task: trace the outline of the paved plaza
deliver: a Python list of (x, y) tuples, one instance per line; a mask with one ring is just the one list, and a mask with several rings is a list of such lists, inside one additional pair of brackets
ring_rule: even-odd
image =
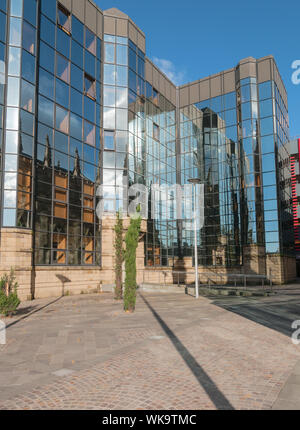
[(7, 344), (0, 347), (0, 409), (29, 409), (134, 410), (255, 409), (300, 409), (300, 346), (293, 345), (291, 338), (291, 322), (300, 318), (300, 293), (295, 290), (285, 294), (264, 298), (200, 298), (197, 302), (193, 297), (182, 294), (139, 294), (136, 313), (132, 315), (123, 313), (121, 303), (115, 302), (111, 294), (73, 296), (23, 303), (16, 316), (5, 320), (7, 327)]

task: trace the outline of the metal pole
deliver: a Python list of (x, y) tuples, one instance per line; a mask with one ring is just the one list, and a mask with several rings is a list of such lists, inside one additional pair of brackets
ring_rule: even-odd
[(196, 295), (196, 299), (199, 299), (199, 283), (198, 264), (198, 255), (197, 236), (197, 220), (196, 201), (196, 185), (194, 184), (194, 229), (195, 237), (194, 235), (195, 245), (195, 283)]

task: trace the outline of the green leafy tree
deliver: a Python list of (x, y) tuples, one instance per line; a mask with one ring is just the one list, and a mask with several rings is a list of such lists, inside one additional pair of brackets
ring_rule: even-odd
[(126, 245), (125, 258), (125, 268), (126, 276), (125, 281), (124, 304), (124, 310), (131, 313), (135, 311), (136, 301), (137, 282), (136, 279), (137, 274), (136, 261), (136, 253), (138, 246), (141, 227), (141, 218), (138, 211), (135, 217), (131, 218), (129, 227), (126, 236), (125, 241)]
[(115, 300), (122, 300), (123, 296), (122, 268), (123, 263), (124, 259), (123, 240), (123, 221), (121, 212), (119, 211), (117, 214), (117, 218), (115, 228), (115, 241), (114, 245), (115, 249), (115, 285), (116, 283), (115, 292)]

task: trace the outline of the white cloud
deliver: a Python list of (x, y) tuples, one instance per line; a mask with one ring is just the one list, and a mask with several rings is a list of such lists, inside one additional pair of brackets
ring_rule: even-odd
[(175, 66), (170, 60), (162, 59), (155, 57), (154, 56), (153, 61), (159, 68), (174, 84), (178, 86), (184, 84), (185, 72), (183, 71), (176, 70)]

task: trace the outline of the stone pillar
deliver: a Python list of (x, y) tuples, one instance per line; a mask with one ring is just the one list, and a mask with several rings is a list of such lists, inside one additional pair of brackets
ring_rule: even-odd
[(137, 283), (141, 285), (144, 281), (145, 261), (145, 235), (147, 231), (147, 222), (146, 220), (142, 220), (141, 227), (141, 236), (137, 251)]
[(116, 218), (117, 217), (113, 216), (103, 218), (102, 223), (102, 280), (103, 286), (110, 288), (114, 288), (115, 280), (114, 270), (115, 262), (115, 252), (114, 248), (115, 234), (114, 230), (116, 222)]
[(34, 283), (32, 261), (33, 256), (32, 241), (33, 232), (30, 230), (10, 228), (2, 228), (1, 231), (0, 258), (0, 272), (1, 276), (5, 273), (9, 273), (12, 268), (14, 269), (16, 278), (19, 285), (18, 293), (21, 300), (27, 300), (32, 298), (34, 290)]
[(279, 285), (295, 281), (297, 276), (296, 271), (296, 261), (294, 257), (286, 256), (282, 256), (278, 254), (267, 254), (266, 258), (267, 272), (268, 276), (272, 278), (273, 283)]
[(251, 275), (251, 274), (256, 275), (266, 275), (266, 258), (265, 247), (256, 245), (249, 245), (244, 247), (244, 273)]
[[(102, 222), (102, 282), (104, 286), (110, 289), (115, 286), (115, 275), (114, 271), (115, 263), (115, 250), (114, 248), (115, 234), (114, 230), (116, 222), (116, 217), (112, 215), (111, 217), (104, 218)], [(141, 230), (141, 239), (138, 245), (137, 254), (137, 284), (143, 283), (145, 266), (144, 264), (145, 260), (144, 237), (143, 237), (147, 230), (147, 221), (142, 219)], [(124, 239), (130, 223), (130, 218), (126, 217), (123, 221)]]

